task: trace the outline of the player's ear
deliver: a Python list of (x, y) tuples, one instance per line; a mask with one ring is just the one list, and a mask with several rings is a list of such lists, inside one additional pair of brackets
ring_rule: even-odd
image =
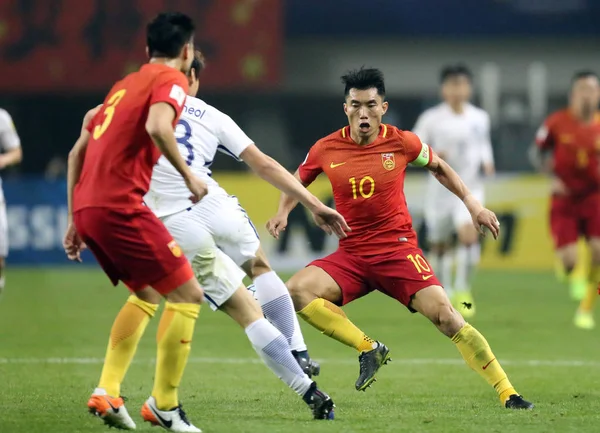
[(382, 113), (383, 115), (386, 114), (387, 111), (389, 107), (389, 105), (388, 101), (384, 101), (382, 104)]
[(345, 103), (344, 102), (343, 107), (344, 111), (346, 115), (348, 114), (347, 111), (347, 104)]

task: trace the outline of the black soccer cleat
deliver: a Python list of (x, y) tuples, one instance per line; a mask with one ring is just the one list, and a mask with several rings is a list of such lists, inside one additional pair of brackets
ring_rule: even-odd
[(359, 355), (360, 373), (355, 385), (357, 391), (365, 391), (376, 380), (375, 375), (381, 366), (388, 363), (391, 359), (389, 353), (389, 349), (383, 344), (377, 341), (377, 347), (371, 351), (363, 352)]
[(313, 382), (308, 390), (303, 397), (304, 400), (312, 411), (314, 419), (321, 420), (334, 420), (334, 410), (335, 404), (327, 394), (317, 388), (316, 382)]
[(311, 359), (307, 351), (298, 352), (296, 351), (292, 351), (292, 354), (303, 371), (310, 379), (313, 376), (318, 376), (320, 373), (320, 365), (316, 362)]
[(534, 404), (525, 400), (522, 396), (513, 393), (505, 403), (505, 407), (508, 409), (521, 410), (530, 410), (534, 408)]

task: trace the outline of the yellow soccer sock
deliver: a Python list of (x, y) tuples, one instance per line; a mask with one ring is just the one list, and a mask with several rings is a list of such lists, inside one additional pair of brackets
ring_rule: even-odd
[(349, 320), (341, 308), (322, 298), (317, 298), (310, 303), (298, 313), (304, 320), (319, 330), (324, 334), (346, 345), (354, 348), (360, 352), (373, 350), (376, 342), (370, 338)]
[(579, 311), (586, 313), (591, 313), (598, 297), (598, 287), (600, 283), (600, 265), (593, 265), (590, 267), (590, 271), (588, 275), (588, 283), (586, 293), (579, 306)]
[(497, 360), (485, 338), (474, 328), (466, 323), (452, 339), (467, 364), (490, 384), (495, 389), (499, 396), (503, 405), (512, 394), (517, 394), (500, 364)]
[(179, 405), (177, 391), (183, 375), (191, 347), (191, 342), (194, 331), (195, 323), (200, 311), (200, 305), (185, 303), (172, 303), (166, 302), (157, 333), (157, 360), (154, 387), (151, 395), (156, 399), (158, 410), (170, 410)]
[(150, 320), (154, 315), (158, 307), (158, 304), (151, 304), (139, 299), (135, 296), (131, 295), (116, 317), (112, 327), (102, 373), (98, 387), (105, 389), (108, 395), (115, 397), (120, 397), (120, 386), (130, 365), (137, 348), (139, 342)]

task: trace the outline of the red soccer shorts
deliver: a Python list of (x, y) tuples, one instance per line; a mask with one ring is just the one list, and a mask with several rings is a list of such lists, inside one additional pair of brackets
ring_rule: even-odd
[(191, 267), (181, 250), (160, 220), (148, 209), (144, 207), (139, 209), (128, 210), (101, 208), (84, 208), (74, 213), (74, 221), (77, 231), (114, 285), (121, 281), (133, 292), (151, 286), (164, 296), (195, 276)]
[(342, 293), (342, 306), (373, 291), (377, 290), (397, 300), (414, 312), (409, 306), (413, 296), (420, 290), (433, 285), (441, 285), (420, 249), (416, 247), (407, 247), (391, 253), (370, 257), (359, 257), (351, 254), (341, 249), (321, 259), (316, 260), (308, 265), (321, 268), (334, 279), (341, 289)]
[(579, 197), (563, 197), (553, 196), (551, 201), (550, 218), (550, 224), (552, 236), (557, 249), (576, 242), (581, 234), (587, 238), (600, 237), (600, 193)]

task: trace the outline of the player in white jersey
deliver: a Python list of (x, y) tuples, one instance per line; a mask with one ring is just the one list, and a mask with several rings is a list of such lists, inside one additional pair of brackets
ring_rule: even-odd
[[(12, 165), (17, 164), (22, 160), (22, 151), (20, 141), (10, 114), (5, 109), (0, 109), (0, 150), (3, 152), (0, 155), (0, 170)], [(4, 273), (5, 265), (5, 260), (8, 255), (9, 245), (6, 206), (4, 195), (1, 185), (1, 178), (0, 180), (0, 294), (3, 290), (5, 285), (5, 277)]]
[(210, 168), (218, 151), (239, 160), (244, 152), (246, 164), (269, 182), (273, 179), (271, 175), (261, 169), (261, 165), (269, 162), (269, 158), (257, 149), (253, 142), (230, 117), (198, 98), (189, 95), (176, 128), (176, 135), (180, 151), (195, 174), (201, 177), (209, 187), (209, 193), (196, 206), (190, 201), (186, 186), (173, 166), (162, 156), (154, 169), (149, 191), (145, 197), (145, 203), (164, 223), (188, 257), (198, 276), (205, 264), (198, 259), (196, 252), (209, 236), (219, 265), (214, 280), (200, 281), (210, 306), (214, 311), (222, 306), (242, 284), (245, 274), (254, 282), (254, 294), (266, 317), (286, 338), (297, 361), (309, 376), (318, 375), (320, 366), (310, 359), (290, 296), (285, 284), (271, 268), (263, 250), (256, 229), (235, 196), (229, 195), (211, 176)]
[[(162, 157), (155, 167), (150, 189), (144, 201), (164, 223), (176, 242), (172, 247), (187, 257), (211, 307), (225, 312), (244, 328), (248, 338), (267, 366), (309, 405), (315, 419), (333, 419), (333, 402), (327, 394), (319, 390), (308, 374), (318, 374), (318, 365), (310, 361), (290, 296), (285, 285), (270, 268), (262, 250), (255, 230), (235, 197), (228, 195), (211, 177), (210, 166), (218, 149), (244, 160), (257, 174), (281, 190), (298, 198), (310, 209), (317, 224), (327, 232), (343, 237), (349, 229), (342, 216), (322, 203), (305, 189), (291, 174), (275, 161), (262, 153), (229, 117), (200, 100), (189, 96), (176, 129), (177, 140), (182, 154), (193, 171), (208, 184), (209, 192), (199, 203), (192, 203), (178, 176), (173, 176), (174, 168)], [(138, 307), (151, 317), (162, 297), (152, 289), (145, 288), (142, 300), (132, 294), (114, 322), (127, 320)], [(201, 58), (198, 53), (190, 73), (190, 96), (197, 93), (199, 83), (196, 77), (202, 68)], [(245, 273), (240, 266), (253, 278), (261, 307), (242, 283)], [(127, 358), (130, 363), (137, 344), (128, 343), (134, 348)], [(86, 115), (86, 119), (94, 116), (97, 107)], [(109, 346), (105, 366), (113, 352)], [(121, 383), (129, 364), (122, 371)], [(142, 332), (136, 334), (136, 338), (141, 338)]]
[[(421, 114), (413, 130), (423, 141), (427, 143), (456, 170), (474, 196), (482, 203), (484, 202), (484, 184), (481, 172), (491, 176), (494, 172), (494, 162), (490, 136), (490, 116), (483, 110), (469, 103), (472, 92), (472, 75), (468, 68), (462, 65), (454, 65), (443, 69), (441, 75), (441, 90), (443, 102)], [(449, 293), (455, 307), (466, 317), (471, 317), (476, 314), (470, 284), (473, 269), (479, 263), (480, 253), (480, 246), (477, 232), (473, 226), (470, 215), (456, 198), (431, 177), (428, 183), (425, 201), (425, 219), (431, 251), (429, 258), (443, 285)], [(451, 248), (452, 236), (456, 233), (458, 238), (458, 244), (455, 255)], [(455, 264), (455, 277), (452, 281), (452, 268)]]

